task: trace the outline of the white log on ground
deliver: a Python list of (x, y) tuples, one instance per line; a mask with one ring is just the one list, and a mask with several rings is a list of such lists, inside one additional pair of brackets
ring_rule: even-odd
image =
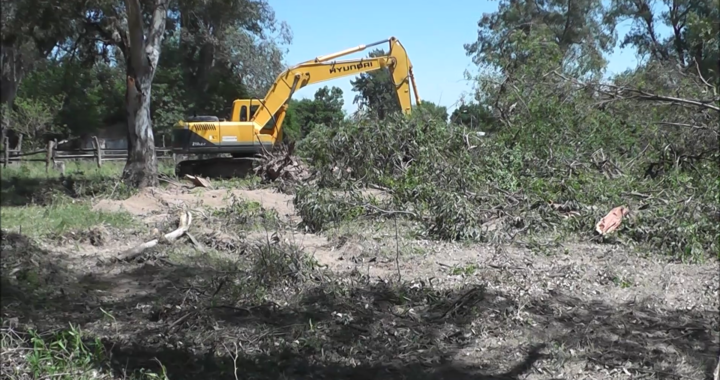
[[(192, 218), (192, 214), (188, 211), (184, 211), (180, 216), (178, 228), (171, 232), (164, 235), (161, 240), (172, 243), (182, 236), (188, 231)], [(120, 254), (117, 259), (119, 261), (129, 261), (134, 259), (140, 255), (145, 251), (159, 244), (161, 239), (156, 239), (154, 239), (147, 242), (143, 243)]]

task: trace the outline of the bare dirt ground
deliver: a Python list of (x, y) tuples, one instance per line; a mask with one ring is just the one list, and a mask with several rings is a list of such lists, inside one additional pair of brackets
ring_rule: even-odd
[[(61, 326), (69, 321), (98, 336), (112, 349), (115, 372), (151, 365), (155, 357), (168, 368), (170, 379), (232, 378), (457, 379), (711, 379), (720, 348), (719, 299), (720, 279), (717, 262), (695, 265), (675, 263), (654, 255), (642, 255), (619, 245), (582, 243), (549, 244), (545, 247), (473, 245), (416, 240), (393, 228), (350, 227), (316, 235), (291, 228), (297, 221), (290, 196), (267, 190), (151, 189), (124, 201), (99, 201), (95, 210), (127, 211), (151, 225), (169, 231), (174, 209), (188, 207), (197, 215), (191, 230), (201, 245), (182, 242), (154, 249), (151, 256), (139, 262), (111, 262), (118, 253), (148, 239), (148, 234), (93, 231), (104, 238), (69, 244), (40, 244), (16, 235), (2, 237), (5, 266), (21, 277), (34, 267), (42, 273), (34, 281), (54, 290), (30, 297), (17, 285), (3, 284), (3, 312), (41, 327)], [(229, 206), (236, 199), (257, 202), (280, 215), (279, 228), (241, 231), (210, 213)], [(315, 264), (301, 258), (300, 251), (314, 257)]]

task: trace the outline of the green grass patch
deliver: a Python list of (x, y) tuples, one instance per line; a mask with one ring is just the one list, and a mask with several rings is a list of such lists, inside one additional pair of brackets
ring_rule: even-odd
[(112, 212), (94, 211), (88, 201), (65, 201), (54, 203), (46, 207), (33, 205), (18, 207), (0, 207), (0, 216), (3, 222), (3, 229), (9, 230), (20, 231), (25, 235), (36, 237), (43, 237), (62, 234), (70, 231), (85, 230), (102, 225), (123, 229), (127, 229), (137, 226), (137, 222), (129, 213), (121, 212)]
[[(88, 160), (76, 161), (69, 161), (65, 161), (65, 175), (81, 176), (90, 179), (119, 178), (122, 173), (125, 163), (120, 161), (103, 162), (101, 167), (97, 167), (96, 163)], [(32, 162), (13, 164), (2, 169), (2, 178), (11, 177), (34, 178), (59, 178), (61, 174), (58, 170), (51, 168), (47, 171), (44, 163)], [(174, 165), (171, 161), (163, 160), (158, 160), (158, 170), (161, 174), (174, 175)]]
[[(93, 163), (89, 161), (66, 161), (64, 177), (59, 171), (52, 169), (46, 172), (44, 164), (36, 163), (24, 163), (16, 165), (10, 165), (0, 171), (0, 179), (2, 186), (2, 199), (0, 203), (3, 206), (17, 206), (31, 204), (38, 204), (45, 205), (51, 203), (58, 194), (62, 194), (75, 198), (109, 197), (115, 199), (124, 199), (133, 195), (137, 190), (127, 187), (120, 179), (125, 164), (118, 162), (106, 162), (99, 168)], [(166, 175), (174, 175), (174, 166), (167, 162), (159, 162), (159, 172)]]

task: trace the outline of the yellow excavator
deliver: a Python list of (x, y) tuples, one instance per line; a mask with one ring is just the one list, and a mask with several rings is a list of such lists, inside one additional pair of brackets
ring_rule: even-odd
[[(410, 61), (405, 49), (397, 38), (392, 37), (385, 40), (344, 50), (336, 53), (318, 57), (289, 68), (280, 74), (270, 88), (264, 99), (239, 99), (234, 101), (230, 120), (221, 119), (215, 116), (195, 116), (179, 122), (174, 126), (172, 149), (175, 154), (229, 154), (233, 157), (217, 157), (208, 159), (188, 160), (178, 163), (176, 170), (178, 177), (186, 174), (212, 177), (233, 177), (245, 175), (252, 166), (252, 161), (248, 160), (264, 151), (271, 151), (278, 143), (282, 142), (282, 127), (290, 99), (297, 90), (311, 84), (386, 68), (391, 72), (403, 114), (410, 114), (412, 106), (411, 87), (415, 97), (416, 105), (420, 103)], [(336, 58), (358, 52), (385, 43), (389, 44), (388, 54), (376, 57), (336, 61)]]

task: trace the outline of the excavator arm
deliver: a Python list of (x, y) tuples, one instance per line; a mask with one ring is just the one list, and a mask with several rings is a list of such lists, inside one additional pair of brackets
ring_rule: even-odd
[[(289, 100), (296, 91), (305, 86), (339, 78), (373, 71), (388, 68), (392, 77), (403, 113), (407, 114), (411, 112), (412, 102), (411, 89), (415, 96), (416, 102), (420, 101), (414, 79), (411, 62), (404, 47), (394, 36), (389, 39), (341, 51), (336, 53), (318, 57), (312, 60), (301, 63), (286, 70), (278, 76), (265, 97), (250, 120), (256, 124), (256, 134), (269, 134), (276, 138), (280, 131)], [(385, 55), (369, 58), (336, 61), (335, 58), (345, 56), (384, 43), (389, 43), (389, 51)], [(240, 120), (240, 107), (234, 105), (231, 120)]]

